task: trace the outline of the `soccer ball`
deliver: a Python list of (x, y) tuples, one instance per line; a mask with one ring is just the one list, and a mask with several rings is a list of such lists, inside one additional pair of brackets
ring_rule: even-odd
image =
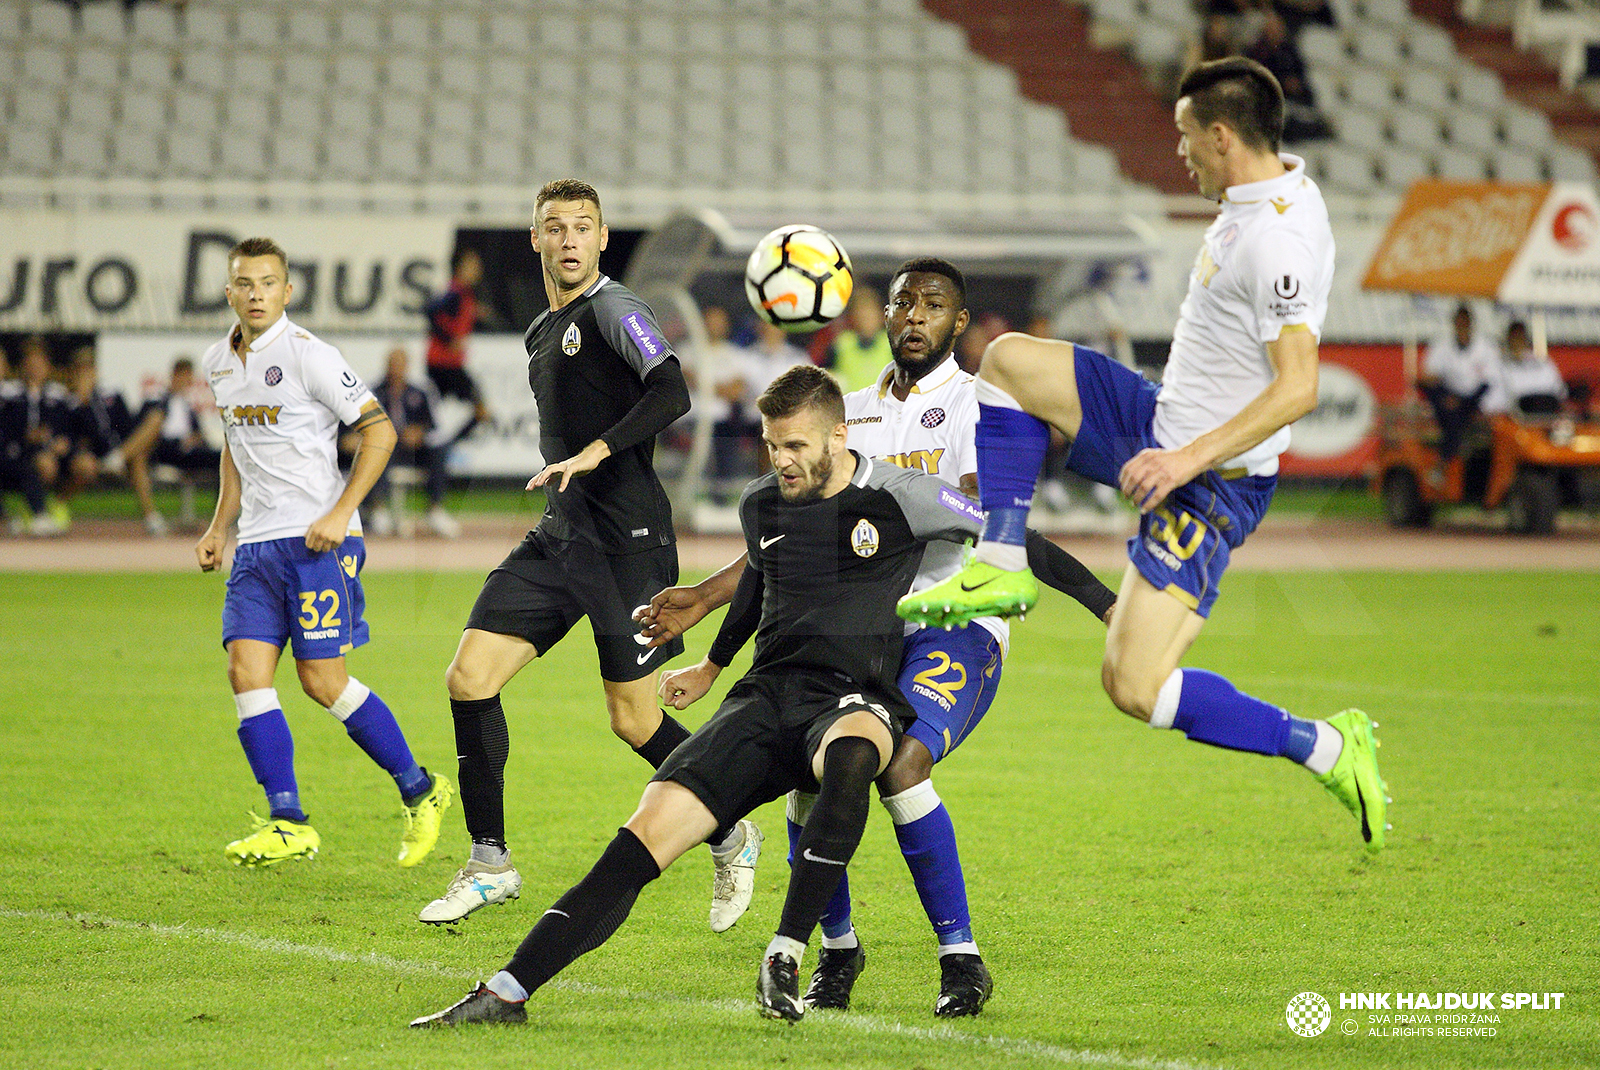
[(747, 262), (744, 285), (752, 308), (766, 321), (788, 332), (813, 332), (843, 313), (853, 288), (853, 273), (850, 258), (835, 238), (815, 226), (796, 224), (778, 228), (760, 240)]

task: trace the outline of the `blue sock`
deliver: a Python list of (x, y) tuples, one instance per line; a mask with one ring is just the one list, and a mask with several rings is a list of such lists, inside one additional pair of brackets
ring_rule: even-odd
[(255, 778), (265, 791), (271, 817), (303, 822), (308, 819), (301, 807), (293, 764), (294, 747), (287, 721), (281, 709), (272, 709), (257, 715), (248, 717), (240, 722), (237, 732)]
[(894, 825), (895, 833), (925, 911), (940, 944), (945, 945), (974, 942), (967, 896), (953, 825), (946, 807), (940, 802), (934, 810), (912, 822)]
[(1317, 734), (1314, 722), (1293, 717), (1286, 711), (1241, 692), (1222, 676), (1205, 670), (1183, 669), (1182, 685), (1173, 727), (1184, 732), (1189, 739), (1224, 748), (1289, 758), (1302, 764), (1311, 754)]
[[(837, 939), (848, 935), (852, 930), (851, 905), (847, 875), (842, 873), (837, 887), (820, 920), (820, 926), (826, 938)], [(804, 827), (789, 818), (786, 822), (789, 842), (788, 860), (792, 867), (795, 851)]]
[(986, 404), (980, 401), (980, 415), (976, 431), (977, 462), (981, 504), (987, 514), (982, 540), (1017, 545), (1025, 544), (1027, 514), (1031, 504), (1036, 481), (1050, 442), (1048, 425), (1027, 413), (1007, 406)]
[(369, 691), (365, 699), (344, 721), (347, 733), (371, 758), (393, 777), (405, 801), (425, 794), (432, 786), (431, 778), (415, 761), (402, 732), (391, 711), (377, 694)]

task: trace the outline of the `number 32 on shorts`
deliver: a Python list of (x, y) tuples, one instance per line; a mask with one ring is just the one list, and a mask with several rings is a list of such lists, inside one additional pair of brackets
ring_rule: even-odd
[(338, 615), (341, 603), (339, 593), (331, 589), (325, 589), (321, 591), (299, 591), (302, 612), (298, 622), (302, 629), (309, 630), (321, 628), (337, 628), (343, 623)]

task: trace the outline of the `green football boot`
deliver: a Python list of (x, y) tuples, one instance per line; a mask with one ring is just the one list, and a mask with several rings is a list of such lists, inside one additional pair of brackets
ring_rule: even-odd
[(225, 845), (224, 855), (235, 864), (247, 867), (265, 867), (292, 859), (301, 860), (314, 859), (320, 846), (320, 836), (310, 824), (278, 818), (268, 820), (251, 813), (254, 829), (249, 835)]
[(1376, 853), (1384, 847), (1388, 826), (1386, 822), (1387, 786), (1379, 772), (1375, 752), (1378, 744), (1373, 735), (1374, 724), (1364, 712), (1352, 708), (1328, 718), (1327, 723), (1342, 735), (1343, 746), (1337, 761), (1329, 772), (1315, 778), (1360, 821), (1362, 835), (1370, 852)]
[(1039, 592), (1037, 581), (1030, 570), (1010, 571), (979, 561), (969, 551), (964, 567), (955, 575), (933, 586), (909, 593), (898, 601), (896, 611), (903, 619), (927, 625), (950, 627), (964, 626), (973, 619), (989, 616), (1007, 617), (1024, 615), (1037, 603)]

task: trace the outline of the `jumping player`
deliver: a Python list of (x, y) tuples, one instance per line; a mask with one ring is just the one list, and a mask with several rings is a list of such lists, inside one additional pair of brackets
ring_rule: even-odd
[[(897, 684), (917, 714), (877, 785), (938, 943), (941, 983), (934, 1014), (952, 1018), (979, 1013), (992, 991), (992, 981), (975, 941), (953, 824), (931, 781), (932, 767), (959, 746), (983, 718), (998, 691), (1008, 639), (1008, 624), (993, 616), (954, 630), (908, 628)], [(876, 384), (844, 395), (849, 446), (868, 457), (934, 475), (975, 500), (978, 494), (973, 439), (977, 416), (972, 376), (958, 369), (952, 347), (968, 323), (964, 275), (952, 264), (936, 257), (903, 263), (890, 282), (886, 316), (891, 362), (879, 372)], [(822, 949), (804, 998), (807, 1007), (845, 1010), (866, 957), (852, 923), (848, 879), (844, 876), (822, 919)], [(644, 617), (646, 634), (655, 638), (677, 634), (729, 599), (738, 563), (693, 588), (674, 588), (657, 595)], [(1066, 552), (1040, 538), (1029, 541), (1030, 559), (1052, 585), (1074, 596), (1101, 619), (1107, 618), (1115, 595)], [(961, 562), (961, 548), (945, 542), (929, 545), (915, 584), (921, 587), (955, 573)], [(788, 800), (791, 858), (812, 797), (796, 791)], [(670, 705), (681, 707), (674, 673), (665, 673), (661, 688)]]
[[(397, 438), (383, 410), (337, 350), (290, 321), (283, 309), (292, 292), (283, 249), (268, 238), (250, 238), (230, 251), (226, 295), (239, 323), (203, 355), (201, 369), (217, 400), (225, 427), (218, 501), (212, 522), (195, 547), (202, 571), (219, 569), (230, 525), (238, 518), (238, 541), (223, 608), (223, 641), (240, 724), (237, 732), (252, 770), (266, 792), (270, 815), (249, 834), (225, 846), (225, 855), (236, 864), (255, 867), (316, 855), (321, 841), (301, 805), (293, 763), (293, 740), (272, 680), (286, 640), (290, 645), (304, 692), (342, 723), (352, 740), (395, 779), (405, 808), (399, 864), (414, 867), (432, 851), (453, 792), (449, 779), (418, 766), (392, 713), (379, 696), (346, 672), (345, 654), (368, 640), (360, 573), (366, 555), (357, 508), (387, 462)], [(346, 485), (335, 462), (339, 422), (350, 422), (362, 438)]]
[(1052, 425), (1072, 440), (1068, 465), (1081, 474), (1127, 493), (1143, 513), (1108, 634), (1101, 680), (1114, 705), (1131, 716), (1215, 746), (1286, 757), (1307, 767), (1357, 818), (1370, 851), (1384, 846), (1386, 803), (1369, 717), (1351, 708), (1325, 721), (1304, 720), (1239, 691), (1221, 675), (1177, 666), (1210, 614), (1229, 555), (1257, 525), (1269, 504), (1291, 424), (1316, 405), (1318, 340), (1333, 277), (1334, 244), (1323, 199), (1300, 158), (1278, 152), (1283, 116), (1282, 91), (1270, 72), (1252, 60), (1233, 58), (1203, 63), (1185, 76), (1175, 110), (1179, 154), (1204, 196), (1223, 201), (1195, 263), (1160, 387), (1103, 355), (1071, 344), (1007, 333), (989, 344), (979, 376), (978, 475), (987, 521), (973, 559), (955, 577), (901, 600), (902, 616), (926, 623), (960, 623), (976, 617), (1026, 611), (1038, 594), (1023, 548), (1025, 519)]
[(711, 652), (681, 684), (692, 699), (700, 697), (752, 633), (757, 646), (751, 671), (730, 689), (716, 713), (666, 760), (644, 792), (638, 808), (587, 876), (543, 915), (506, 967), (454, 1006), (411, 1023), (419, 1027), (527, 1020), (523, 1001), (579, 955), (602, 944), (623, 922), (643, 887), (718, 827), (797, 787), (818, 792), (794, 861), (781, 920), (758, 973), (758, 1007), (764, 1016), (796, 1021), (805, 1014), (798, 987), (798, 967), (809, 937), (865, 829), (871, 780), (885, 769), (912, 713), (896, 686), (903, 631), (891, 603), (913, 578), (927, 539), (959, 539), (977, 530), (977, 508), (938, 479), (871, 461), (848, 449), (843, 399), (831, 375), (806, 364), (783, 373), (757, 401), (774, 472), (749, 484), (738, 506), (749, 559)]
[[(550, 463), (527, 484), (547, 491), (547, 511), (538, 525), (486, 579), (446, 675), (457, 744), (463, 811), (472, 841), (471, 856), (443, 895), (421, 909), (420, 922), (454, 923), (478, 908), (518, 897), (522, 880), (510, 860), (504, 821), (504, 774), (510, 742), (500, 692), (519, 671), (551, 648), (585, 615), (591, 621), (611, 728), (655, 769), (690, 733), (656, 703), (657, 667), (683, 650), (681, 642), (662, 648), (645, 647), (631, 619), (631, 609), (677, 579), (678, 567), (671, 507), (652, 466), (655, 436), (689, 409), (689, 393), (678, 361), (644, 302), (598, 270), (607, 235), (597, 191), (583, 181), (561, 180), (545, 185), (537, 195), (532, 244), (540, 256), (549, 309), (534, 320), (526, 334), (530, 381), (539, 412), (541, 452)], [(713, 921), (732, 925), (748, 906), (762, 834), (744, 820), (714, 839)]]

